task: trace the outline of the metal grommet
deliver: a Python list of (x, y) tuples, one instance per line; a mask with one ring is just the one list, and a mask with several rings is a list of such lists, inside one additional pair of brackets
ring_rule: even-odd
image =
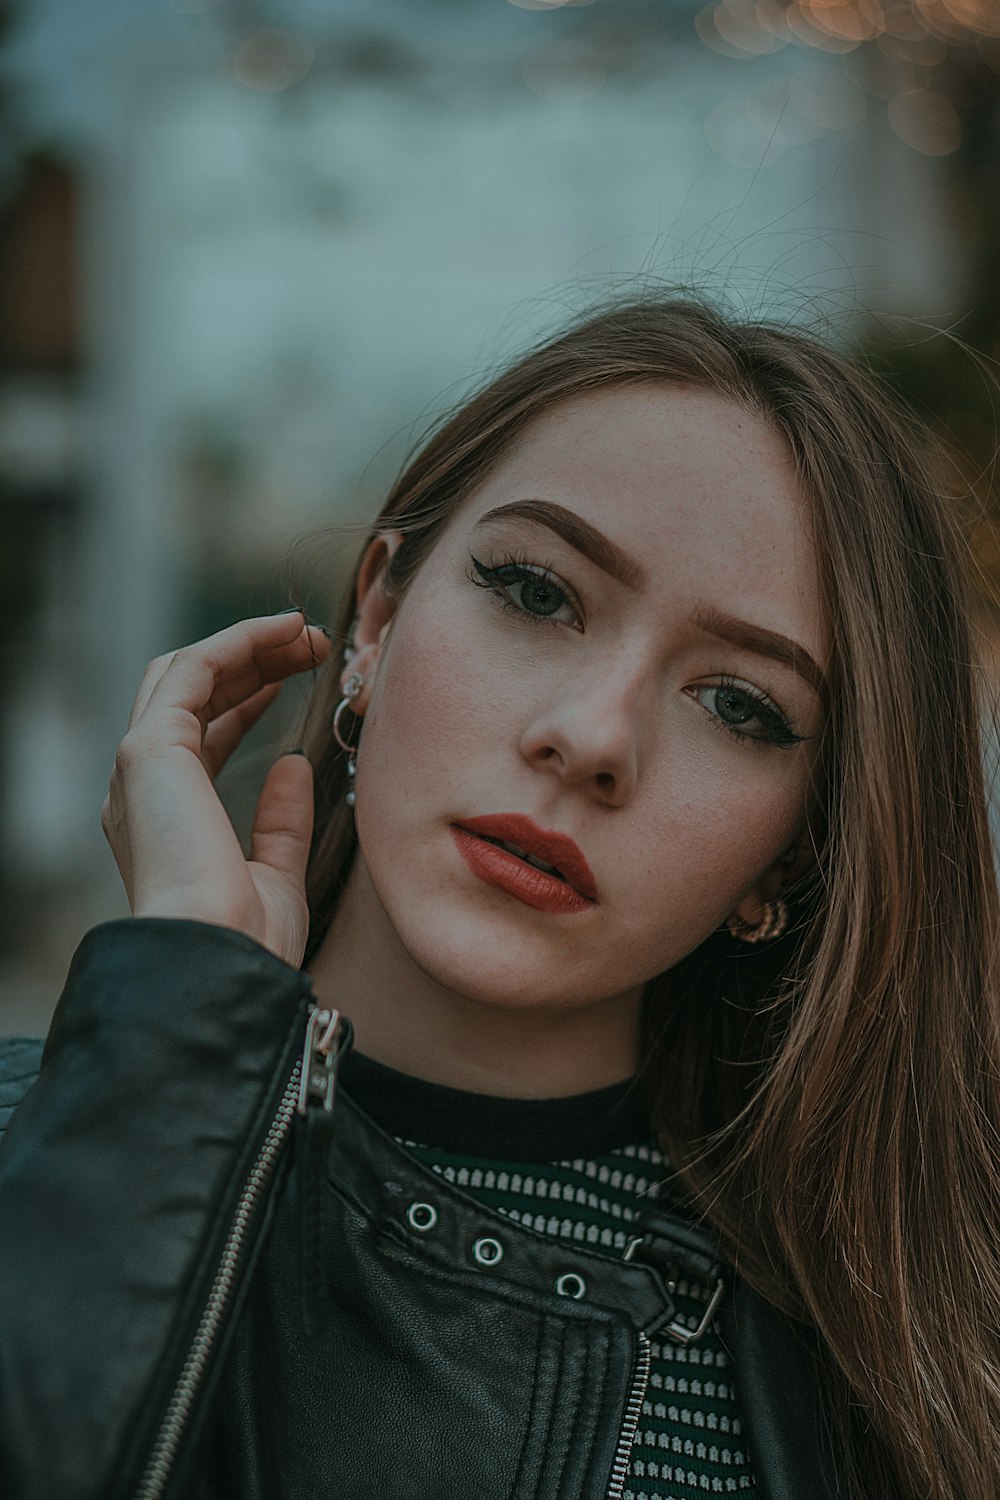
[(493, 1237), (481, 1237), (475, 1241), (472, 1247), (472, 1255), (476, 1262), (483, 1266), (493, 1266), (500, 1262), (503, 1256), (503, 1246)]
[(422, 1202), (414, 1202), (409, 1205), (406, 1212), (407, 1219), (411, 1227), (415, 1230), (422, 1233), (433, 1229), (438, 1219), (438, 1212), (433, 1205)]
[(586, 1283), (582, 1276), (574, 1272), (561, 1273), (556, 1282), (556, 1290), (559, 1295), (577, 1300), (581, 1299), (586, 1294)]

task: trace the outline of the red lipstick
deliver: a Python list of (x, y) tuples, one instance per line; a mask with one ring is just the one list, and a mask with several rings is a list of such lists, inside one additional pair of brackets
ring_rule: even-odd
[[(570, 837), (541, 827), (522, 814), (499, 814), (468, 819), (452, 825), (451, 832), (460, 853), (478, 877), (516, 897), (535, 909), (560, 913), (586, 910), (597, 901), (596, 881), (583, 853)], [(544, 869), (531, 861), (538, 861), (552, 869)]]

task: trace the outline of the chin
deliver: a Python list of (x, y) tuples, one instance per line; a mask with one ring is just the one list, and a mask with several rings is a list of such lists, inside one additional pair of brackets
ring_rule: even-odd
[[(410, 930), (405, 922), (395, 929), (412, 962), (433, 982), (474, 1002), (498, 1008), (563, 1008), (596, 997), (615, 986), (599, 987), (593, 995), (583, 994), (578, 969), (579, 959), (567, 935), (556, 944), (537, 944), (503, 932), (499, 925), (457, 914), (451, 922), (436, 912), (434, 921)], [(588, 991), (594, 986), (595, 976), (592, 967), (588, 974)]]

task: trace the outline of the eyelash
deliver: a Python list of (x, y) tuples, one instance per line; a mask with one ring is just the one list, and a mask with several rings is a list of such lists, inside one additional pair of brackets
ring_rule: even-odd
[[(519, 619), (543, 626), (559, 626), (567, 623), (529, 610), (518, 604), (510, 597), (508, 590), (517, 583), (531, 582), (550, 588), (562, 596), (582, 623), (582, 605), (573, 592), (547, 565), (534, 564), (522, 555), (506, 554), (498, 564), (486, 565), (469, 553), (474, 572), (467, 572), (470, 582), (493, 593), (504, 609), (512, 611)], [(761, 735), (747, 733), (706, 709), (710, 722), (739, 741), (761, 747), (792, 748), (806, 737), (795, 733), (793, 726), (767, 695), (726, 674), (720, 681), (697, 691), (736, 692), (753, 704), (755, 716), (767, 732)], [(570, 628), (582, 629), (581, 623)]]
[(542, 626), (559, 626), (567, 623), (526, 609), (512, 599), (506, 590), (519, 583), (529, 582), (547, 587), (562, 595), (573, 610), (579, 622), (571, 628), (581, 629), (583, 612), (580, 602), (572, 590), (546, 565), (533, 564), (523, 556), (507, 553), (498, 564), (486, 565), (469, 553), (476, 576), (471, 573), (467, 575), (475, 586), (487, 589), (497, 597), (503, 607), (512, 611), (520, 618)]
[(717, 692), (734, 691), (753, 704), (755, 716), (764, 728), (765, 734), (748, 734), (714, 714), (708, 714), (711, 722), (741, 741), (751, 743), (759, 747), (792, 748), (807, 737), (795, 733), (793, 726), (767, 695), (729, 675), (725, 675), (720, 682), (709, 685), (697, 691)]

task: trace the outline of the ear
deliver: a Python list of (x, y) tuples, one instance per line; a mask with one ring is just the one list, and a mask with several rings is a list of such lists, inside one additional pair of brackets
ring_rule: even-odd
[(742, 926), (755, 927), (763, 920), (767, 903), (774, 901), (796, 883), (814, 862), (814, 857), (809, 829), (805, 827), (791, 845), (769, 866), (732, 911), (729, 920), (735, 918)]
[(376, 536), (368, 546), (359, 569), (355, 595), (356, 615), (352, 648), (348, 654), (341, 672), (341, 687), (354, 672), (364, 680), (361, 690), (352, 702), (352, 711), (360, 716), (367, 708), (383, 645), (394, 615), (396, 603), (384, 586), (389, 562), (404, 539), (404, 532), (394, 531)]

